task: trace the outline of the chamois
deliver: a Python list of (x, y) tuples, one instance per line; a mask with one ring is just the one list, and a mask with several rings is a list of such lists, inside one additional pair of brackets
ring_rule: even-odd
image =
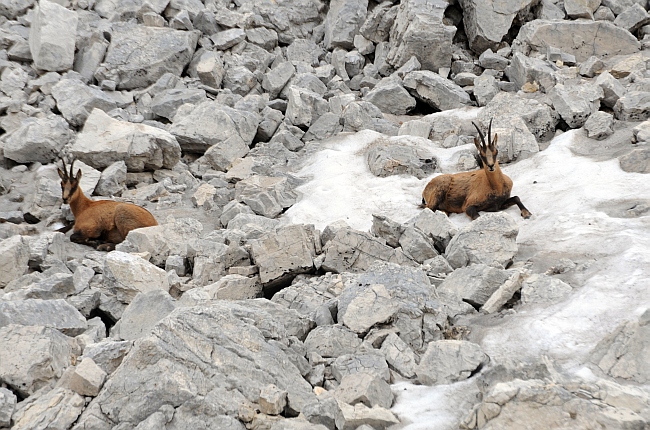
[(482, 162), (482, 169), (475, 171), (440, 175), (432, 179), (426, 186), (422, 194), (422, 203), (419, 207), (427, 207), (433, 210), (440, 210), (446, 213), (465, 213), (473, 220), (479, 217), (479, 211), (488, 211), (493, 212), (503, 210), (515, 204), (520, 208), (522, 218), (528, 218), (532, 215), (521, 202), (518, 196), (510, 197), (513, 181), (501, 171), (497, 158), (498, 151), (497, 146), (498, 135), (495, 133), (493, 140), (491, 134), (492, 120), (490, 120), (488, 131), (488, 141), (486, 145), (484, 135), (476, 124), (472, 122), (480, 137), (480, 141), (475, 137), (474, 142)]
[(145, 209), (134, 204), (105, 200), (94, 201), (86, 197), (79, 186), (83, 171), (79, 170), (75, 177), (73, 173), (74, 159), (71, 164), (69, 174), (66, 170), (65, 162), (62, 158), (63, 170), (56, 168), (61, 179), (62, 197), (64, 203), (69, 203), (75, 219), (73, 230), (70, 241), (95, 247), (99, 250), (108, 251), (113, 250), (117, 244), (124, 240), (129, 231), (138, 228), (158, 225), (152, 214)]

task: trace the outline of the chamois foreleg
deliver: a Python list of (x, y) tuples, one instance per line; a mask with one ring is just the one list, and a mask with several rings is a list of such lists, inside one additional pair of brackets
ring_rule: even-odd
[(79, 230), (75, 230), (70, 237), (70, 241), (76, 243), (89, 246), (95, 248), (101, 243), (98, 237), (90, 237), (83, 232)]
[(480, 215), (479, 216), (479, 211), (478, 206), (472, 206), (474, 205), (466, 207), (465, 211), (466, 215), (467, 215), (473, 220), (477, 219)]
[(506, 209), (516, 204), (520, 210), (521, 216), (525, 219), (531, 218), (531, 214), (528, 210), (522, 203), (518, 196), (513, 196), (508, 199), (501, 205), (500, 210)]

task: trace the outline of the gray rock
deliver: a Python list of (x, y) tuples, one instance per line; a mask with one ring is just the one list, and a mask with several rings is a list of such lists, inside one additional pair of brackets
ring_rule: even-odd
[(233, 200), (223, 207), (221, 216), (220, 217), (220, 221), (223, 226), (227, 226), (229, 222), (239, 214), (241, 213), (254, 215), (254, 212), (247, 206), (237, 201)]
[(207, 101), (195, 106), (183, 106), (178, 111), (169, 130), (178, 140), (183, 151), (203, 153), (212, 145), (234, 138), (239, 138), (247, 145), (251, 144), (257, 132), (258, 125), (261, 120), (260, 116), (256, 113), (238, 110), (223, 105), (215, 101)]
[(255, 136), (255, 140), (263, 142), (268, 142), (273, 136), (284, 119), (284, 115), (278, 110), (266, 106), (261, 112), (262, 120), (257, 128), (257, 133)]
[(488, 48), (496, 48), (503, 38), (509, 31), (516, 16), (523, 20), (531, 12), (531, 8), (538, 2), (527, 0), (504, 2), (494, 6), (490, 1), (480, 0), (463, 0), (459, 3), (463, 10), (463, 20), (465, 31), (467, 35), (470, 47), (474, 52), (481, 53)]
[(342, 114), (342, 119), (344, 126), (344, 132), (354, 132), (366, 129), (373, 130), (388, 135), (397, 135), (397, 127), (392, 123), (384, 118), (383, 114), (374, 104), (364, 101), (353, 101), (346, 106)]
[(235, 94), (243, 96), (247, 95), (258, 83), (255, 74), (245, 66), (231, 66), (226, 69), (223, 80), (223, 87), (231, 91)]
[(48, 385), (61, 377), (64, 371), (71, 363), (73, 352), (69, 338), (54, 328), (35, 326), (8, 325), (0, 328), (0, 337), (3, 347), (0, 351), (0, 379), (15, 391), (24, 397), (31, 395), (40, 388)]
[(473, 265), (455, 270), (447, 276), (437, 288), (439, 294), (452, 300), (463, 301), (477, 307), (481, 306), (486, 303), (496, 290), (510, 278), (511, 272), (482, 264), (473, 264)]
[(452, 267), (457, 268), (471, 264), (483, 263), (489, 265), (497, 264), (503, 266), (511, 262), (518, 249), (516, 238), (519, 229), (513, 218), (505, 213), (486, 213), (459, 231), (450, 242), (445, 252), (445, 256)]
[(500, 310), (502, 306), (503, 306), (510, 301), (516, 292), (520, 290), (524, 277), (525, 271), (521, 270), (516, 270), (490, 297), (481, 307), (481, 311), (488, 314), (496, 312)]
[(479, 65), (485, 69), (491, 69), (500, 71), (504, 71), (509, 64), (509, 60), (501, 55), (494, 53), (491, 49), (487, 49), (481, 53), (479, 57)]
[(309, 39), (297, 38), (287, 47), (286, 52), (287, 60), (292, 63), (303, 62), (314, 66), (318, 66), (320, 57), (325, 54), (322, 48), (318, 46), (315, 42)]
[(633, 128), (634, 141), (638, 143), (641, 142), (646, 142), (650, 141), (650, 121), (647, 120), (639, 124)]
[(361, 403), (368, 407), (379, 406), (385, 408), (391, 408), (394, 397), (387, 382), (378, 376), (362, 372), (344, 376), (333, 394), (336, 399), (350, 405)]
[(19, 129), (10, 134), (4, 144), (4, 156), (19, 163), (23, 163), (40, 162), (46, 164), (55, 160), (65, 145), (69, 143), (73, 135), (67, 123), (63, 118), (53, 115), (40, 118), (29, 118), (23, 121)]
[(640, 91), (632, 91), (619, 98), (613, 108), (615, 117), (620, 120), (627, 121), (643, 121), (650, 118), (650, 92)]
[(283, 390), (279, 390), (275, 385), (270, 385), (263, 388), (260, 393), (259, 403), (261, 412), (268, 415), (278, 415), (283, 412), (286, 405), (287, 392)]
[(300, 127), (308, 127), (322, 115), (329, 111), (329, 104), (318, 94), (309, 90), (291, 86), (288, 91), (288, 103), (285, 115), (290, 124)]
[[(29, 298), (49, 300), (66, 298), (68, 296), (75, 293), (75, 291), (72, 274), (66, 273), (55, 273), (50, 276), (44, 277), (16, 291), (5, 294), (4, 298), (8, 300), (21, 300)], [(11, 291), (11, 284), (6, 288)]]
[(397, 417), (388, 409), (377, 406), (370, 408), (361, 403), (352, 406), (339, 401), (344, 420), (343, 429), (354, 429), (363, 428), (363, 426), (369, 426), (376, 429), (386, 429), (400, 422)]
[(324, 38), (324, 42), (326, 49), (330, 50), (336, 47), (340, 47), (346, 49), (353, 49), (354, 36), (358, 33), (360, 28), (366, 17), (368, 6), (368, 0), (357, 0), (353, 1), (335, 0), (330, 3), (329, 11), (324, 22), (324, 27), (325, 33)]
[(354, 36), (354, 47), (358, 50), (359, 54), (364, 55), (368, 55), (373, 53), (375, 48), (373, 42), (367, 39), (361, 35), (358, 34)]
[(548, 46), (562, 47), (564, 51), (575, 56), (578, 62), (583, 62), (593, 55), (602, 58), (618, 55), (631, 54), (638, 52), (640, 48), (640, 42), (626, 30), (616, 26), (612, 23), (607, 21), (593, 21), (587, 20), (565, 21), (534, 20), (522, 26), (516, 39), (516, 43), (522, 43), (539, 52), (545, 52)]
[(650, 16), (647, 12), (644, 6), (637, 3), (635, 3), (628, 7), (618, 14), (616, 18), (613, 22), (616, 26), (623, 28), (632, 33), (636, 32), (640, 28), (650, 22)]
[(398, 6), (393, 6), (392, 1), (384, 1), (376, 6), (370, 11), (367, 13), (366, 18), (359, 30), (360, 35), (367, 39), (376, 43), (387, 41), (389, 37), (391, 27), (392, 27), (398, 12)]
[(24, 430), (39, 429), (43, 428), (61, 430), (71, 428), (83, 409), (85, 402), (83, 397), (69, 389), (58, 387), (49, 391), (40, 393), (27, 399), (19, 405), (14, 414), (14, 425), (10, 428), (18, 430)]
[(28, 243), (24, 240), (22, 236), (17, 235), (0, 241), (0, 287), (4, 288), (9, 282), (24, 274), (28, 268), (28, 263), (30, 256), (30, 251)]
[(371, 90), (364, 96), (364, 100), (368, 101), (374, 104), (383, 112), (398, 115), (402, 115), (406, 114), (414, 108), (416, 104), (416, 100), (411, 96), (398, 79), (384, 78)]
[(84, 349), (83, 357), (92, 359), (94, 363), (100, 367), (105, 372), (109, 375), (113, 373), (119, 366), (124, 358), (131, 349), (133, 342), (129, 341), (120, 341), (106, 340), (106, 339), (100, 342), (88, 345)]
[(295, 67), (289, 61), (283, 62), (278, 65), (265, 74), (262, 83), (262, 88), (268, 92), (271, 99), (276, 98), (295, 73)]
[(361, 344), (361, 339), (352, 331), (340, 325), (335, 325), (331, 326), (319, 326), (310, 332), (304, 342), (306, 348), (308, 352), (316, 352), (322, 357), (326, 358), (330, 357), (334, 358), (342, 356), (346, 354), (354, 354)]
[(242, 41), (246, 38), (246, 34), (244, 29), (238, 28), (233, 28), (231, 29), (225, 30), (214, 34), (210, 36), (210, 38), (214, 44), (214, 47), (218, 50), (224, 51), (236, 45)]
[(330, 314), (329, 323), (333, 324), (330, 308), (335, 306), (335, 296), (330, 290), (343, 281), (341, 275), (327, 274), (319, 278), (298, 276), (294, 280), (291, 286), (284, 288), (273, 296), (272, 301), (290, 309), (294, 309), (303, 315), (315, 317), (317, 314), (326, 309)]
[(580, 85), (568, 85), (558, 84), (549, 92), (549, 96), (556, 110), (568, 125), (572, 128), (578, 128), (583, 126), (591, 114), (597, 112), (600, 107), (600, 101), (604, 96), (603, 89), (599, 86), (588, 83), (583, 83)]
[(124, 161), (129, 171), (134, 172), (164, 168), (170, 169), (180, 160), (181, 148), (175, 137), (165, 130), (143, 124), (137, 124), (113, 119), (99, 109), (94, 109), (88, 119), (84, 127), (69, 151), (75, 158), (97, 168), (105, 168), (118, 161)]
[[(36, 237), (29, 238), (30, 254), (29, 266), (33, 268), (41, 268), (46, 262), (49, 256), (61, 261), (66, 260), (66, 255), (64, 241), (64, 236), (61, 232), (51, 231), (50, 232), (46, 232)], [(63, 272), (68, 273), (67, 268)]]
[(302, 73), (298, 72), (292, 76), (279, 95), (279, 97), (288, 100), (290, 96), (290, 90), (293, 88), (298, 88), (312, 91), (323, 98), (328, 89), (326, 85), (316, 76), (312, 73)]
[(72, 68), (74, 59), (77, 24), (78, 18), (76, 12), (67, 9), (59, 4), (46, 0), (38, 3), (35, 9), (30, 29), (29, 40), (29, 46), (36, 68), (49, 71), (64, 71)]
[[(186, 424), (198, 426), (199, 421), (211, 428), (244, 429), (242, 424), (235, 425), (235, 420), (225, 415), (236, 416), (241, 403), (257, 402), (262, 388), (272, 384), (288, 393), (288, 410), (297, 414), (315, 398), (310, 387), (282, 349), (270, 340), (305, 335), (312, 323), (294, 313), (262, 299), (244, 303), (219, 301), (208, 307), (179, 308), (155, 326), (151, 335), (136, 343), (131, 351), (79, 419), (79, 425), (84, 426), (94, 422), (123, 422), (137, 425), (165, 405), (172, 405), (176, 408), (170, 427)], [(219, 360), (210, 359), (216, 350), (219, 354)], [(132, 395), (122, 396), (126, 387)], [(160, 381), (153, 386), (145, 381)], [(212, 406), (208, 409), (203, 408), (207, 404)]]
[(378, 377), (386, 382), (390, 382), (390, 371), (386, 360), (382, 354), (376, 351), (372, 351), (365, 353), (358, 352), (340, 355), (331, 363), (331, 368), (332, 374), (340, 383), (346, 376), (360, 373), (370, 374)]
[(5, 388), (0, 388), (0, 426), (6, 427), (10, 427), (11, 423), (11, 419), (15, 409), (17, 401), (17, 397), (9, 390)]
[(271, 218), (275, 218), (285, 209), (291, 206), (295, 203), (297, 197), (288, 179), (284, 177), (271, 177), (254, 175), (246, 179), (236, 183), (235, 190), (235, 198), (248, 206), (257, 214)]
[(249, 277), (235, 274), (231, 274), (222, 277), (215, 283), (192, 289), (184, 294), (181, 299), (181, 304), (186, 305), (202, 304), (204, 302), (208, 302), (212, 300), (240, 300), (253, 299), (262, 297), (262, 286), (259, 281), (258, 277)]
[(520, 89), (527, 83), (537, 83), (542, 90), (547, 92), (554, 87), (556, 83), (555, 68), (551, 63), (543, 60), (526, 56), (518, 52), (513, 55), (511, 63), (504, 72), (511, 82), (514, 82), (517, 88)]
[(205, 152), (203, 159), (215, 170), (224, 172), (228, 171), (236, 160), (243, 157), (249, 153), (249, 145), (241, 139), (240, 135), (234, 135), (224, 140), (214, 144), (208, 148)]
[(187, 103), (195, 105), (207, 100), (205, 91), (201, 89), (189, 89), (178, 88), (172, 89), (164, 90), (156, 94), (153, 99), (150, 106), (153, 113), (161, 117), (172, 120), (180, 106)]
[(399, 240), (399, 243), (403, 251), (408, 257), (421, 264), (425, 261), (435, 257), (438, 255), (438, 251), (435, 249), (433, 240), (424, 233), (417, 229), (410, 227), (406, 227)]
[(401, 125), (399, 130), (398, 135), (407, 135), (416, 136), (424, 138), (429, 138), (430, 133), (432, 125), (430, 122), (422, 120), (409, 120), (411, 121), (406, 121)]
[(454, 224), (450, 221), (447, 215), (440, 211), (434, 212), (425, 207), (418, 215), (407, 222), (407, 225), (411, 225), (418, 230), (434, 241), (437, 249), (442, 252), (448, 245), (451, 239), (455, 236), (458, 231)]
[(310, 423), (310, 422), (303, 418), (297, 417), (299, 418), (289, 418), (280, 420), (276, 422), (272, 425), (270, 430), (326, 430), (329, 428), (323, 425)]
[(24, 299), (26, 300), (6, 301), (0, 302), (0, 327), (7, 326), (13, 324), (27, 326), (40, 326), (53, 328), (58, 330), (64, 334), (72, 337), (83, 333), (88, 327), (86, 320), (75, 308), (62, 299), (47, 300), (35, 299)]
[[(338, 134), (343, 130), (343, 126), (341, 123), (341, 118), (338, 114), (331, 112), (326, 112), (313, 122), (301, 140), (305, 142), (315, 140), (323, 140)], [(293, 150), (300, 149), (299, 145), (294, 142), (295, 137), (289, 133), (290, 136), (283, 136), (283, 143), (288, 149)]]
[(26, 0), (21, 0), (23, 1), (7, 2), (3, 3), (0, 7), (0, 16), (3, 16), (11, 20), (13, 20), (22, 15), (30, 8), (34, 5), (34, 1)]
[(147, 336), (151, 333), (151, 329), (162, 319), (174, 310), (176, 306), (175, 302), (167, 292), (162, 290), (150, 290), (150, 291), (139, 293), (134, 297), (124, 311), (120, 320), (113, 329), (111, 333), (111, 337), (117, 340), (128, 340), (132, 341)]
[(605, 106), (612, 108), (614, 107), (619, 98), (626, 94), (626, 88), (616, 79), (609, 72), (605, 71), (599, 75), (595, 81), (595, 84), (598, 85), (603, 89), (604, 95), (602, 102)]
[(406, 378), (412, 378), (416, 376), (415, 370), (417, 365), (417, 358), (415, 354), (408, 344), (405, 343), (399, 336), (394, 333), (390, 333), (383, 341), (380, 350), (390, 367)]
[(169, 291), (169, 284), (166, 272), (141, 258), (124, 252), (114, 251), (107, 254), (104, 265), (103, 272), (105, 285), (117, 298), (120, 302), (128, 304), (135, 298), (138, 293), (161, 290), (167, 292)]
[[(494, 122), (493, 127), (500, 127), (509, 128), (515, 125), (519, 122), (518, 118), (523, 120), (528, 129), (535, 137), (539, 141), (549, 141), (554, 137), (556, 125), (558, 121), (557, 115), (551, 107), (538, 101), (531, 99), (526, 99), (519, 97), (515, 94), (505, 92), (501, 92), (494, 97), (478, 115), (478, 120), (483, 124), (488, 124), (493, 117)], [(517, 120), (512, 118), (517, 116)]]
[(580, 75), (588, 77), (593, 77), (600, 73), (604, 69), (605, 65), (601, 59), (595, 56), (592, 56), (580, 64), (579, 71)]
[(303, 414), (308, 421), (314, 425), (324, 426), (330, 430), (342, 429), (344, 424), (342, 411), (337, 401), (332, 397), (324, 397), (322, 398), (318, 398), (303, 409)]
[(220, 55), (214, 51), (202, 51), (198, 50), (188, 67), (188, 73), (191, 77), (198, 78), (203, 84), (213, 88), (220, 88), (222, 83), (225, 71), (223, 61)]
[[(554, 425), (587, 428), (595, 424), (611, 428), (642, 428), (645, 420), (630, 408), (631, 404), (642, 402), (644, 396), (639, 393), (622, 393), (621, 386), (615, 387), (603, 379), (588, 383), (581, 379), (563, 382), (546, 388), (547, 382), (541, 379), (515, 379), (510, 381), (496, 384), (483, 392), (483, 401), (475, 406), (467, 418), (460, 425), (468, 429), (485, 428), (501, 428), (513, 425), (519, 427), (532, 418), (544, 428)], [(590, 399), (594, 396), (605, 397), (605, 401), (596, 403)], [(567, 404), (571, 404), (571, 414), (567, 414), (565, 408)], [(626, 398), (628, 403), (617, 403)], [(536, 411), (531, 415), (530, 410)]]
[(71, 390), (82, 396), (97, 396), (105, 380), (107, 375), (91, 358), (85, 357), (81, 361), (76, 367), (69, 380), (68, 385)]
[(393, 303), (392, 298), (385, 286), (381, 284), (369, 285), (363, 290), (357, 293), (347, 304), (344, 311), (339, 313), (338, 318), (341, 323), (356, 333), (361, 335), (368, 332), (374, 325), (385, 323), (393, 319), (394, 315), (398, 311), (398, 307)]
[(256, 27), (256, 28), (245, 29), (246, 36), (246, 40), (251, 43), (253, 43), (269, 51), (271, 51), (277, 46), (278, 42), (278, 35), (276, 31), (262, 27)]
[(424, 70), (436, 72), (441, 68), (447, 67), (451, 64), (452, 40), (456, 30), (455, 26), (447, 25), (444, 14), (449, 3), (439, 0), (422, 1), (410, 0), (400, 4), (394, 24), (391, 29), (390, 36), (391, 43), (387, 58), (388, 63), (398, 69), (414, 56), (418, 59)]
[(471, 105), (471, 101), (468, 94), (460, 87), (454, 84), (436, 73), (426, 70), (421, 71), (415, 71), (406, 75), (404, 79), (404, 87), (411, 91), (416, 98), (424, 102), (437, 109), (444, 110), (459, 108), (467, 105)]
[(95, 194), (102, 196), (111, 196), (120, 195), (126, 188), (127, 166), (124, 161), (116, 161), (108, 166), (103, 170), (95, 188)]
[(254, 214), (240, 213), (228, 222), (227, 228), (231, 230), (240, 230), (245, 234), (248, 239), (260, 238), (264, 233), (272, 232), (279, 224), (279, 220), (272, 219)]
[(316, 255), (316, 243), (319, 239), (312, 225), (290, 225), (265, 234), (258, 239), (250, 241), (252, 259), (259, 268), (261, 282), (266, 285), (286, 282), (287, 278), (291, 279), (300, 273), (305, 273), (313, 270), (313, 260)]
[(650, 149), (646, 147), (633, 150), (629, 153), (618, 158), (622, 170), (627, 172), (644, 173), (650, 173)]
[(346, 228), (337, 231), (334, 237), (324, 246), (325, 258), (322, 265), (324, 269), (339, 273), (347, 271), (356, 272), (367, 270), (371, 263), (378, 260), (397, 263), (414, 265), (414, 263), (399, 250), (396, 250), (386, 245), (380, 240), (366, 233)]
[(600, 140), (607, 138), (614, 133), (613, 127), (614, 121), (613, 117), (611, 114), (601, 111), (599, 111), (592, 114), (587, 120), (584, 125), (588, 137), (593, 139)]
[(420, 383), (427, 385), (432, 385), (447, 384), (460, 381), (466, 379), (479, 368), (484, 365), (489, 361), (489, 357), (482, 351), (479, 345), (467, 341), (449, 340), (439, 340), (441, 341), (430, 342), (416, 369), (417, 376)]
[(572, 287), (559, 279), (543, 274), (533, 274), (523, 281), (521, 292), (521, 299), (522, 303), (554, 303), (560, 301), (572, 292)]
[[(118, 89), (125, 90), (145, 87), (156, 82), (160, 77), (169, 72), (179, 77), (192, 58), (198, 38), (198, 32), (182, 31), (166, 28), (155, 28), (129, 24), (115, 24), (110, 45), (107, 51), (104, 61), (95, 74), (98, 83), (107, 79), (115, 81)], [(126, 57), (129, 61), (125, 62)]]
[(497, 81), (493, 76), (487, 75), (483, 75), (478, 77), (473, 80), (474, 90), (474, 95), (477, 102), (478, 106), (486, 106), (500, 91)]
[(432, 174), (437, 168), (437, 159), (430, 153), (422, 148), (395, 143), (383, 142), (380, 140), (368, 150), (367, 160), (370, 171), (376, 176), (383, 177), (406, 174), (422, 179)]
[(564, 7), (569, 18), (574, 19), (583, 18), (593, 20), (594, 18), (593, 14), (600, 5), (600, 0), (589, 0), (585, 1), (575, 0), (565, 0)]
[(650, 311), (646, 310), (637, 321), (631, 321), (623, 323), (616, 328), (616, 330), (603, 339), (593, 350), (591, 361), (606, 373), (615, 378), (621, 378), (641, 384), (646, 384), (650, 379), (650, 368), (645, 358), (650, 348), (649, 336), (650, 326)]
[[(615, 16), (611, 9), (608, 7), (600, 5), (594, 14), (594, 20), (599, 21), (609, 21), (613, 22), (615, 18)], [(543, 18), (546, 19), (553, 19), (551, 18)]]
[(93, 110), (98, 109), (107, 112), (116, 108), (117, 104), (115, 100), (99, 89), (95, 87), (88, 86), (79, 80), (75, 79), (63, 79), (52, 88), (52, 95), (56, 101), (58, 110), (62, 113), (63, 117), (73, 126), (83, 126), (89, 116)]
[(371, 233), (376, 236), (385, 240), (388, 245), (394, 248), (398, 247), (400, 237), (404, 231), (405, 227), (398, 223), (382, 215), (373, 214), (373, 221), (371, 229)]

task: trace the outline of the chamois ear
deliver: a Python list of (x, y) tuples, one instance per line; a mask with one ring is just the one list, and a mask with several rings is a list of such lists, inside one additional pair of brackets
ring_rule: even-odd
[(478, 138), (479, 137), (474, 137), (474, 140), (473, 140), (476, 147), (480, 154), (482, 151), (482, 149), (481, 144)]
[(491, 144), (492, 146), (492, 150), (495, 151), (497, 150), (497, 147), (498, 135), (499, 134), (495, 133), (492, 140)]
[(79, 169), (75, 177), (75, 179), (78, 183), (79, 182), (82, 176), (82, 171), (83, 170)]
[(57, 172), (62, 181), (66, 181), (66, 176), (65, 172), (61, 170), (61, 169), (57, 167)]

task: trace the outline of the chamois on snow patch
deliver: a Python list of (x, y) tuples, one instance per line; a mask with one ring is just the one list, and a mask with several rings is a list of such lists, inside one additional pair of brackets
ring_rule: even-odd
[(498, 135), (491, 136), (492, 119), (490, 121), (488, 132), (488, 142), (486, 143), (484, 135), (476, 124), (472, 123), (479, 133), (480, 140), (475, 137), (474, 142), (482, 162), (482, 169), (475, 171), (440, 175), (432, 179), (426, 186), (422, 194), (422, 202), (421, 207), (427, 207), (434, 211), (439, 210), (449, 213), (465, 213), (473, 220), (479, 217), (479, 211), (497, 212), (516, 204), (520, 208), (522, 218), (528, 218), (532, 215), (521, 202), (518, 196), (510, 197), (513, 181), (501, 171), (497, 158), (498, 151), (497, 146)]
[(77, 175), (73, 175), (74, 159), (71, 164), (69, 174), (66, 170), (65, 162), (62, 158), (63, 170), (56, 168), (61, 179), (62, 197), (64, 202), (69, 204), (75, 219), (73, 233), (69, 238), (73, 242), (88, 245), (103, 251), (109, 251), (114, 249), (116, 245), (125, 239), (129, 231), (139, 228), (158, 225), (152, 214), (145, 209), (134, 204), (105, 200), (94, 201), (86, 197), (79, 186), (83, 171), (78, 170)]

